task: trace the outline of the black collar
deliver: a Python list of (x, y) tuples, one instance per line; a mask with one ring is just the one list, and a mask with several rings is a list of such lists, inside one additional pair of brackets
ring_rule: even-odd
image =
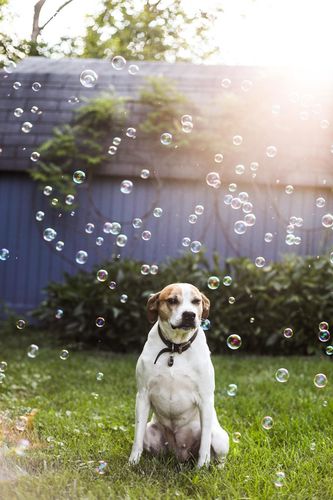
[(179, 353), (180, 354), (189, 348), (196, 337), (198, 332), (197, 328), (193, 335), (187, 342), (179, 343), (174, 343), (164, 337), (160, 328), (159, 323), (158, 325), (158, 332), (161, 339), (168, 347), (161, 350), (158, 354), (154, 362), (155, 365), (157, 361), (159, 357), (159, 356), (165, 352), (170, 352), (172, 353), (169, 358), (168, 362), (168, 366), (172, 366), (173, 364), (173, 354), (175, 351)]

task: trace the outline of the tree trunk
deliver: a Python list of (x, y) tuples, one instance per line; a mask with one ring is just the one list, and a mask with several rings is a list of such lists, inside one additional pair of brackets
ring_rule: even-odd
[(39, 21), (40, 13), (43, 6), (46, 1), (47, 0), (38, 0), (34, 6), (33, 26), (32, 29), (31, 38), (31, 42), (32, 42), (36, 43), (37, 41), (38, 36), (40, 32)]

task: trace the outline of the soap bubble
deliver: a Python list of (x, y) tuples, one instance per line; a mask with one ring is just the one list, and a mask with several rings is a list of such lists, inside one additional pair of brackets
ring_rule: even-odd
[(113, 140), (113, 145), (118, 146), (120, 145), (122, 139), (119, 137), (115, 137)]
[(217, 153), (216, 155), (215, 153), (214, 160), (217, 163), (221, 163), (223, 160), (223, 154), (219, 153)]
[(67, 360), (69, 356), (69, 354), (68, 350), (64, 349), (60, 352), (59, 358), (60, 357), (61, 360)]
[(105, 324), (105, 319), (102, 317), (97, 317), (95, 323), (98, 328), (102, 328)]
[(293, 330), (290, 328), (285, 328), (284, 332), (283, 333), (284, 337), (289, 339), (290, 338), (293, 336)]
[(228, 301), (230, 305), (234, 304), (236, 300), (235, 297), (231, 296), (230, 296), (228, 300)]
[(122, 294), (120, 297), (120, 302), (122, 303), (126, 303), (128, 299), (128, 296), (126, 294)]
[(132, 64), (130, 65), (129, 65), (128, 69), (128, 73), (131, 75), (135, 75), (139, 72), (139, 68), (136, 64)]
[(247, 213), (244, 218), (244, 223), (245, 221), (246, 225), (251, 227), (255, 225), (256, 221), (256, 216), (252, 213)]
[(191, 214), (188, 219), (189, 223), (194, 224), (196, 223), (198, 218), (196, 214)]
[(96, 244), (97, 246), (101, 246), (103, 244), (104, 240), (104, 238), (102, 237), (97, 237), (96, 240)]
[(16, 63), (14, 61), (8, 60), (5, 64), (3, 68), (6, 73), (11, 74), (16, 68)]
[(321, 208), (325, 206), (326, 202), (325, 198), (321, 197), (318, 197), (316, 200), (316, 206), (319, 208)]
[(333, 223), (333, 215), (329, 213), (326, 213), (322, 218), (322, 225), (326, 228), (332, 227)]
[(74, 201), (75, 198), (74, 195), (70, 194), (68, 194), (65, 199), (65, 203), (68, 205), (72, 205)]
[(163, 209), (159, 207), (157, 207), (153, 210), (153, 214), (155, 218), (159, 218), (161, 217), (163, 213)]
[(142, 227), (143, 222), (141, 218), (134, 218), (132, 222), (132, 224), (133, 228), (138, 229)]
[(96, 472), (101, 475), (104, 475), (106, 471), (108, 465), (106, 461), (100, 460), (98, 466), (96, 468)]
[(98, 76), (95, 71), (88, 69), (83, 71), (82, 71), (80, 75), (80, 82), (83, 86), (87, 88), (91, 88), (95, 86), (97, 82), (98, 78)]
[(234, 231), (235, 233), (240, 235), (245, 233), (247, 228), (247, 226), (245, 222), (241, 220), (234, 222)]
[(251, 213), (253, 210), (253, 204), (250, 202), (245, 202), (242, 207), (243, 212), (247, 214)]
[(194, 253), (198, 253), (200, 250), (202, 245), (200, 241), (192, 241), (190, 247), (191, 251)]
[(129, 194), (132, 192), (133, 186), (133, 182), (129, 180), (124, 180), (121, 182), (120, 191), (124, 194)]
[(257, 171), (259, 167), (259, 163), (254, 161), (255, 162), (251, 162), (250, 165), (250, 170), (254, 172), (256, 172)]
[(50, 186), (45, 186), (43, 190), (43, 194), (46, 196), (50, 196), (51, 192), (52, 194), (53, 188)]
[(221, 86), (224, 88), (229, 88), (231, 84), (231, 80), (228, 78), (224, 78), (221, 83)]
[(104, 377), (104, 374), (102, 372), (98, 372), (96, 375), (96, 380), (98, 381), (102, 381)]
[(119, 247), (125, 247), (128, 238), (127, 237), (125, 234), (119, 234), (117, 237), (116, 241), (116, 245)]
[(143, 264), (141, 267), (141, 274), (144, 275), (148, 275), (150, 271), (150, 266), (147, 264)]
[(232, 397), (236, 396), (238, 388), (236, 384), (229, 384), (227, 390), (227, 395), (231, 397)]
[(46, 228), (43, 233), (43, 236), (44, 240), (49, 242), (55, 239), (57, 235), (57, 232), (52, 228)]
[(86, 175), (83, 171), (79, 170), (78, 170), (74, 172), (73, 177), (73, 181), (77, 184), (81, 184), (85, 181)]
[(141, 236), (144, 241), (149, 241), (151, 238), (151, 232), (148, 230), (146, 230), (142, 232)]
[(295, 236), (292, 234), (288, 234), (285, 239), (286, 244), (289, 245), (289, 246), (294, 244), (295, 240)]
[(158, 265), (154, 264), (150, 266), (150, 273), (151, 275), (155, 275), (157, 274), (159, 269)]
[(285, 383), (287, 382), (289, 378), (289, 374), (288, 370), (284, 368), (281, 368), (276, 371), (275, 376), (276, 380), (281, 383)]
[(37, 211), (35, 217), (37, 221), (42, 221), (44, 219), (45, 213), (42, 211)]
[(226, 194), (224, 197), (224, 204), (229, 205), (230, 205), (233, 199), (233, 196), (230, 194)]
[(260, 256), (255, 259), (255, 265), (259, 268), (265, 267), (264, 266), (266, 262), (265, 263), (265, 258), (261, 256)]
[(241, 82), (241, 87), (242, 91), (246, 92), (250, 90), (252, 88), (253, 84), (251, 80), (246, 79)]
[(265, 232), (264, 241), (268, 243), (272, 242), (273, 238), (273, 234), (269, 232), (267, 232), (266, 234)]
[(85, 264), (87, 262), (88, 258), (88, 253), (86, 251), (82, 250), (81, 250), (77, 252), (76, 257), (76, 262), (81, 265)]
[(242, 144), (243, 140), (242, 136), (238, 135), (234, 135), (236, 136), (233, 136), (233, 140), (232, 141), (235, 146), (238, 146)]
[(24, 122), (21, 127), (22, 132), (27, 133), (29, 133), (31, 130), (33, 126), (32, 123), (28, 122)]
[(35, 151), (33, 152), (32, 153), (30, 157), (31, 160), (35, 162), (38, 161), (39, 157), (40, 159), (40, 153), (39, 153)]
[(68, 103), (71, 103), (72, 104), (80, 102), (78, 97), (74, 96), (70, 96), (68, 99)]
[[(114, 235), (118, 235), (120, 233), (121, 229), (121, 224), (117, 222), (112, 222), (109, 227), (109, 232)], [(107, 222), (104, 226), (103, 231), (106, 232), (105, 229), (106, 224), (108, 224)]]
[[(15, 426), (16, 430), (20, 431), (21, 432), (25, 431), (28, 424), (28, 417), (24, 416), (20, 416), (15, 422)], [(34, 355), (33, 357), (35, 357)]]
[(332, 356), (333, 354), (333, 345), (328, 345), (330, 346), (327, 346), (325, 351), (327, 355)]
[(324, 119), (320, 121), (320, 126), (323, 130), (324, 129), (328, 128), (330, 124), (328, 120)]
[(319, 326), (319, 330), (328, 330), (329, 328), (329, 324), (327, 322), (323, 321), (321, 322), (320, 322)]
[(85, 232), (88, 234), (92, 234), (95, 228), (94, 224), (92, 223), (87, 223), (85, 228)]
[(302, 227), (303, 225), (303, 218), (299, 217), (300, 218), (296, 218), (295, 225), (297, 227)]
[(0, 251), (0, 260), (2, 261), (6, 261), (9, 257), (9, 250), (5, 248), (2, 248)]
[(242, 344), (242, 340), (240, 336), (236, 334), (231, 334), (233, 335), (229, 335), (227, 339), (227, 345), (231, 350), (235, 350), (240, 348)]
[(202, 205), (196, 205), (195, 210), (195, 214), (198, 215), (202, 215), (204, 212), (204, 206)]
[(237, 188), (237, 184), (235, 183), (230, 183), (228, 187), (228, 190), (231, 192), (235, 192)]
[(182, 240), (182, 246), (187, 247), (189, 247), (191, 243), (191, 239), (187, 237), (184, 237)]
[(166, 132), (161, 134), (160, 139), (161, 144), (166, 145), (170, 145), (172, 141), (172, 134)]
[(0, 372), (2, 372), (2, 373), (6, 371), (8, 364), (7, 366), (7, 362), (3, 361), (1, 361), (0, 364)]
[(35, 344), (31, 344), (28, 349), (28, 350), (27, 354), (29, 358), (35, 358), (37, 356), (39, 349), (40, 348), (36, 345)]
[(180, 119), (182, 125), (184, 125), (184, 123), (192, 122), (192, 116), (187, 114), (181, 117), (181, 121)]
[(134, 139), (136, 136), (136, 129), (132, 127), (128, 127), (130, 128), (127, 128), (126, 132), (126, 136), (127, 136)]
[(270, 158), (274, 158), (277, 154), (277, 148), (274, 146), (268, 146), (266, 149), (266, 156)]
[(242, 205), (242, 204), (241, 200), (237, 197), (236, 197), (232, 199), (231, 204), (230, 204), (233, 209), (239, 209)]
[(274, 484), (277, 488), (284, 486), (285, 482), (285, 474), (283, 471), (279, 471), (275, 473)]
[(57, 205), (59, 201), (58, 198), (52, 198), (51, 203), (52, 206), (56, 206)]
[(111, 64), (114, 69), (119, 71), (124, 69), (126, 65), (126, 60), (124, 57), (120, 56), (114, 56), (112, 59)]
[(210, 325), (210, 320), (208, 319), (202, 319), (201, 322), (201, 327), (204, 331), (208, 331), (210, 329), (211, 323)]
[(318, 336), (319, 340), (322, 342), (328, 342), (330, 338), (330, 332), (327, 330), (320, 330)]
[(59, 240), (56, 244), (55, 246), (56, 250), (60, 252), (61, 251), (63, 250), (64, 246), (64, 242), (60, 240)]
[(316, 374), (314, 378), (314, 385), (318, 388), (324, 388), (327, 384), (327, 378), (325, 374), (319, 373), (320, 374)]
[(239, 164), (235, 166), (235, 173), (238, 175), (242, 175), (245, 171), (245, 166), (241, 164)]
[(294, 187), (291, 185), (287, 185), (285, 188), (285, 193), (288, 194), (292, 194), (294, 191)]
[(4, 381), (6, 377), (6, 375), (2, 372), (0, 372), (0, 383), (1, 385)]
[(206, 179), (206, 183), (210, 186), (216, 188), (216, 189), (220, 187), (221, 183), (220, 177), (218, 173), (216, 172), (211, 172), (207, 174)]
[(61, 309), (57, 309), (55, 316), (56, 319), (61, 319), (63, 317), (64, 311)]
[(232, 436), (232, 439), (234, 443), (239, 443), (241, 438), (241, 433), (239, 432), (234, 432)]
[(191, 133), (193, 129), (193, 123), (190, 121), (186, 122), (185, 121), (182, 125), (182, 131), (185, 133)]
[(98, 281), (101, 282), (105, 282), (107, 280), (108, 276), (108, 271), (104, 269), (101, 269), (97, 271), (97, 275), (96, 276)]
[(222, 280), (224, 286), (230, 286), (232, 283), (232, 277), (227, 275), (223, 278), (223, 282)]
[(25, 328), (26, 324), (25, 320), (21, 319), (19, 319), (16, 323), (16, 325), (17, 329), (21, 330)]
[(112, 281), (109, 283), (109, 287), (112, 291), (113, 290), (115, 289), (117, 285), (116, 282)]
[(140, 175), (141, 178), (144, 179), (150, 178), (149, 177), (150, 175), (150, 171), (147, 169), (142, 169)]
[(240, 192), (238, 195), (238, 197), (241, 201), (243, 203), (247, 202), (249, 197), (249, 196), (247, 192)]
[(24, 112), (23, 109), (18, 107), (19, 108), (15, 108), (14, 112), (14, 116), (16, 117), (20, 117), (23, 113)]
[(110, 146), (108, 150), (108, 154), (113, 155), (115, 155), (118, 149), (117, 146), (113, 145), (111, 146)]
[(273, 418), (269, 416), (264, 416), (266, 417), (263, 417), (261, 424), (264, 429), (266, 430), (270, 430), (272, 428), (273, 424)]
[(210, 276), (208, 279), (207, 285), (209, 289), (214, 290), (216, 290), (220, 285), (220, 279), (216, 276)]

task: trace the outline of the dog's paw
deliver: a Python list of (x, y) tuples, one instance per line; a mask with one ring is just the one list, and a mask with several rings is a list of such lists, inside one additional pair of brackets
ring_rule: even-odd
[(131, 454), (129, 458), (129, 464), (131, 465), (135, 465), (139, 463), (142, 452), (143, 451), (137, 450), (132, 450)]
[(205, 466), (205, 467), (209, 467), (210, 463), (210, 455), (208, 454), (201, 457), (199, 455), (199, 458), (197, 464), (197, 468), (201, 468)]

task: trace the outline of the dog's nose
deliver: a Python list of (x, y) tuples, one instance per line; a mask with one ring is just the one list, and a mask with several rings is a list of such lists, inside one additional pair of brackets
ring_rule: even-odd
[(194, 321), (196, 314), (194, 312), (186, 311), (182, 313), (183, 322), (184, 321), (186, 322), (190, 322)]

